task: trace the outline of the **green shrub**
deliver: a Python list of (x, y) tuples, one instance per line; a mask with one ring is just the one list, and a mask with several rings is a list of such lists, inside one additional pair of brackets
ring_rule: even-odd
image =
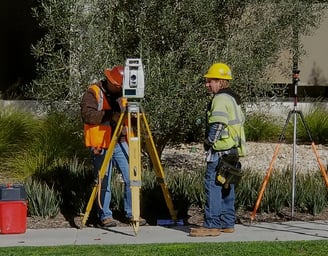
[(33, 141), (28, 148), (22, 148), (17, 156), (12, 160), (11, 164), (17, 176), (24, 178), (30, 177), (32, 175), (36, 172), (46, 172), (51, 170), (63, 162), (69, 163), (71, 159), (77, 157), (84, 160), (87, 156), (87, 151), (83, 143), (81, 125), (77, 120), (71, 118), (64, 113), (53, 113), (39, 120), (39, 126), (37, 132), (33, 137)]
[(241, 181), (240, 182), (236, 187), (235, 192), (236, 196), (236, 200), (235, 205), (236, 205), (236, 209), (251, 210), (253, 210), (252, 209), (257, 198), (258, 191), (262, 183), (263, 177), (256, 172), (254, 172), (250, 169), (244, 169), (244, 174)]
[(44, 218), (49, 218), (57, 216), (60, 211), (61, 200), (58, 193), (52, 188), (51, 188), (45, 183), (29, 179), (28, 179), (25, 184), (26, 191), (28, 203), (28, 216), (40, 216)]
[[(12, 177), (17, 175), (17, 169), (15, 168), (16, 158), (20, 155), (22, 151), (27, 150), (35, 143), (35, 139), (37, 132), (39, 128), (40, 121), (36, 117), (29, 113), (21, 111), (11, 107), (7, 107), (5, 108), (0, 108), (0, 152), (1, 170), (2, 174), (7, 174)], [(18, 179), (20, 176), (18, 174)]]
[(61, 212), (68, 217), (75, 216), (83, 213), (85, 209), (91, 194), (94, 177), (93, 174), (93, 170), (88, 168), (85, 164), (75, 157), (68, 161), (58, 161), (56, 166), (54, 166), (46, 171), (38, 171), (33, 174), (32, 178), (46, 184), (54, 190), (60, 196), (61, 200), (60, 204)]
[[(185, 218), (189, 207), (193, 205), (203, 208), (205, 203), (204, 186), (204, 170), (193, 170), (192, 172), (178, 171), (167, 171), (165, 176), (172, 199), (179, 218)], [(297, 173), (296, 180), (297, 187), (297, 199), (295, 203), (295, 208), (308, 213), (317, 214), (321, 212), (327, 205), (328, 192), (320, 175), (314, 175), (310, 173)], [(263, 212), (280, 214), (284, 208), (291, 206), (292, 190), (292, 174), (290, 170), (283, 171), (281, 170), (275, 170), (271, 175), (264, 192), (264, 194), (259, 206), (258, 211)], [(164, 217), (169, 218), (170, 216), (164, 199), (162, 190), (156, 180), (155, 173), (148, 170), (143, 172), (141, 205), (142, 211), (149, 219)], [(241, 181), (236, 187), (236, 209), (241, 209), (249, 211), (253, 210), (261, 186), (264, 179), (263, 173), (257, 172), (248, 169), (244, 171), (244, 175)], [(116, 193), (112, 195), (115, 197)]]
[[(53, 113), (41, 119), (19, 112), (2, 111), (0, 113), (0, 158), (3, 162), (3, 170), (11, 170), (10, 174), (22, 178), (27, 178), (27, 187), (30, 204), (29, 214), (43, 216), (54, 216), (60, 210), (65, 213), (76, 215), (84, 212), (91, 193), (93, 182), (93, 173), (87, 150), (83, 144), (82, 131), (82, 125), (78, 119), (71, 118), (66, 114)], [(204, 191), (204, 169), (196, 169), (191, 171), (180, 171), (166, 170), (165, 175), (165, 180), (172, 197), (173, 202), (180, 217), (186, 217), (188, 208), (193, 205), (204, 207), (205, 198)], [(317, 214), (327, 206), (327, 189), (324, 185), (320, 175), (302, 174), (297, 174), (296, 206), (298, 210)], [(283, 207), (290, 206), (291, 202), (291, 174), (288, 170), (273, 173), (268, 184), (259, 208), (260, 211), (279, 213)], [(155, 218), (162, 216), (168, 217), (169, 213), (164, 199), (162, 190), (153, 170), (144, 170), (141, 191), (141, 210), (145, 217)], [(279, 120), (261, 113), (249, 115), (246, 124), (247, 140), (264, 141), (276, 140), (280, 134), (282, 129)], [(236, 187), (236, 209), (253, 209), (263, 178), (263, 174), (246, 169), (242, 182)], [(316, 108), (306, 114), (307, 122), (311, 124), (311, 132), (315, 138), (325, 141), (326, 131), (323, 127), (327, 127), (325, 110)], [(112, 182), (112, 201), (111, 205), (114, 210), (123, 209), (123, 184), (119, 174), (114, 171)], [(287, 130), (287, 137), (291, 131)]]
[[(289, 112), (289, 120), (287, 120), (288, 115), (284, 121), (288, 121), (288, 123), (283, 123), (281, 118), (275, 117), (267, 113), (257, 112), (252, 113), (247, 116), (245, 124), (245, 130), (247, 141), (264, 142), (277, 141), (283, 133), (282, 140), (288, 143), (293, 143), (294, 125), (294, 117), (298, 118), (296, 119), (297, 128), (296, 126), (297, 135), (296, 133), (297, 143), (308, 143), (313, 141), (317, 144), (326, 144), (328, 141), (328, 112), (324, 105), (314, 103), (310, 110), (304, 113), (302, 111), (296, 112), (296, 116), (291, 112)], [(302, 116), (303, 116), (305, 124), (303, 123)]]
[[(310, 213), (314, 215), (320, 213), (324, 208), (328, 206), (328, 190), (321, 176), (322, 175), (301, 172), (296, 174), (295, 181), (296, 185), (295, 192), (296, 197), (294, 208), (299, 211), (302, 212)], [(279, 214), (284, 207), (291, 207), (292, 197), (292, 174), (291, 170), (281, 171), (283, 170), (277, 170), (272, 173), (268, 182), (265, 188), (264, 193), (259, 206), (258, 211), (262, 212)], [(257, 172), (252, 172), (251, 170), (247, 170), (242, 180), (236, 189), (236, 208), (239, 209), (253, 210), (255, 203), (258, 198), (258, 194), (264, 180), (264, 175)]]
[(306, 128), (303, 124), (299, 118), (298, 121), (298, 128), (297, 126), (298, 134), (297, 132), (298, 141), (305, 143), (313, 141), (317, 144), (326, 144), (328, 141), (328, 113), (327, 109), (323, 106), (318, 104), (314, 104), (314, 106), (310, 108), (310, 110), (304, 113), (304, 118), (305, 122), (308, 127), (312, 140), (311, 140)]
[(301, 212), (309, 212), (314, 215), (320, 213), (324, 208), (328, 206), (328, 199), (327, 201), (328, 195), (327, 188), (322, 177), (318, 171), (318, 174), (300, 173), (297, 176), (296, 189), (295, 187), (296, 193), (296, 204)]
[(264, 113), (256, 113), (258, 112), (250, 114), (246, 117), (245, 128), (245, 134), (248, 141), (253, 141), (257, 142), (260, 141), (262, 142), (277, 141), (282, 130), (281, 123), (278, 119), (268, 114)]
[(203, 183), (204, 179), (204, 170), (200, 169), (190, 171), (185, 171), (169, 172), (167, 180), (169, 188), (171, 194), (175, 205), (178, 212), (179, 218), (186, 218), (187, 214), (187, 210), (193, 205), (199, 206), (203, 208), (205, 204), (204, 185)]
[[(40, 181), (33, 181), (33, 185), (28, 185), (28, 194), (31, 195), (31, 214), (41, 216), (52, 216), (48, 213), (56, 212), (52, 209), (59, 209), (66, 214), (74, 215), (79, 215), (85, 212), (87, 202), (90, 198), (93, 178), (91, 171), (83, 168), (75, 162), (68, 166), (54, 169), (53, 172), (44, 173), (40, 176), (32, 176)], [(188, 209), (192, 206), (204, 207), (205, 198), (204, 191), (204, 170), (195, 170), (191, 172), (179, 171), (166, 171), (165, 178), (174, 206), (179, 218), (187, 218)], [(315, 215), (321, 212), (327, 205), (328, 192), (323, 181), (321, 176), (308, 173), (297, 173), (296, 180), (296, 198), (295, 207), (298, 211), (310, 213)], [(284, 171), (277, 170), (272, 173), (259, 206), (258, 211), (263, 212), (280, 214), (283, 208), (291, 206), (292, 180), (292, 175), (290, 170)], [(145, 216), (150, 224), (156, 224), (157, 218), (170, 218), (170, 214), (167, 207), (160, 184), (158, 183), (154, 172), (146, 169), (142, 174), (142, 182), (140, 204), (141, 213), (144, 218)], [(264, 178), (263, 174), (247, 169), (244, 172), (243, 180), (236, 186), (236, 209), (242, 209), (248, 211), (252, 211), (258, 196), (258, 194)], [(113, 211), (122, 213), (123, 207), (123, 197), (124, 193), (122, 180), (119, 174), (115, 171), (112, 178), (112, 197), (111, 206)], [(48, 200), (45, 204), (44, 200)]]
[(284, 207), (287, 206), (288, 199), (291, 198), (291, 179), (290, 172), (285, 172), (276, 170), (276, 171), (272, 173), (266, 189), (259, 208), (260, 211), (269, 212), (267, 213), (273, 212), (279, 214)]

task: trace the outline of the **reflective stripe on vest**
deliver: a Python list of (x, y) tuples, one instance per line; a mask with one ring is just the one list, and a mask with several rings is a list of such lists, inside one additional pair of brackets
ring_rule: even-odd
[[(84, 124), (84, 130), (85, 144), (87, 147), (104, 148), (108, 148), (111, 140), (111, 132), (112, 134), (110, 123), (108, 122), (97, 125)], [(89, 89), (93, 90), (97, 100), (98, 104), (98, 111), (111, 109), (111, 108), (107, 100), (102, 91), (98, 86), (94, 84), (89, 87)]]

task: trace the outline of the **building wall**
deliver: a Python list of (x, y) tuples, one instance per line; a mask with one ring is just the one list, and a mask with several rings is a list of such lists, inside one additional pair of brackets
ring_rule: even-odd
[[(316, 30), (309, 36), (301, 36), (300, 39), (303, 45), (306, 54), (300, 58), (298, 66), (300, 71), (300, 80), (298, 84), (300, 86), (328, 86), (328, 17), (328, 12), (323, 18), (320, 27)], [(292, 76), (291, 71), (283, 75), (275, 68), (269, 71), (272, 76), (272, 82), (276, 84), (290, 84), (292, 81)], [(288, 70), (293, 64), (288, 62), (290, 62), (291, 57), (287, 50), (281, 53), (278, 65), (283, 67), (284, 70)]]
[(322, 22), (320, 27), (310, 36), (303, 36), (301, 39), (305, 49), (307, 53), (300, 61), (299, 67), (301, 72), (300, 74), (301, 78), (299, 84), (300, 85), (315, 85), (314, 80), (310, 73), (316, 73), (315, 78), (319, 80), (317, 85), (324, 86), (328, 86), (328, 12), (324, 18)]

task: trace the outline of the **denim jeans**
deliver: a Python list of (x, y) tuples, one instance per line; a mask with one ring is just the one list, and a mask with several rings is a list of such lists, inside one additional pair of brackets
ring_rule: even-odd
[(207, 162), (207, 167), (205, 177), (205, 198), (206, 196), (205, 212), (204, 227), (209, 228), (230, 228), (234, 227), (235, 221), (235, 208), (234, 206), (235, 202), (235, 198), (234, 185), (230, 183), (229, 188), (225, 189), (223, 186), (216, 184), (216, 168), (221, 158), (219, 158), (211, 162)]
[[(111, 159), (108, 164), (106, 173), (102, 181), (100, 198), (102, 206), (102, 210), (98, 205), (98, 214), (101, 221), (107, 218), (112, 217), (112, 212), (110, 208), (111, 196), (111, 178), (113, 166), (115, 166), (120, 172), (122, 176), (124, 184), (124, 208), (125, 216), (128, 218), (132, 217), (132, 204), (130, 184), (129, 168), (128, 149), (128, 144), (125, 142), (120, 142), (115, 145), (113, 154)], [(101, 155), (93, 155), (93, 160), (94, 170), (97, 174), (100, 169), (105, 156), (107, 150), (104, 150)]]

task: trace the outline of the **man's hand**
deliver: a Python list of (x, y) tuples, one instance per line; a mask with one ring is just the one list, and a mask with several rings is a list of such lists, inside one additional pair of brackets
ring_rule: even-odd
[(117, 101), (120, 107), (121, 111), (121, 112), (125, 111), (125, 110), (127, 103), (127, 98), (123, 97), (121, 97), (117, 99)]
[(101, 155), (105, 152), (104, 151), (102, 148), (94, 147), (96, 148), (92, 148), (92, 151), (94, 155)]

